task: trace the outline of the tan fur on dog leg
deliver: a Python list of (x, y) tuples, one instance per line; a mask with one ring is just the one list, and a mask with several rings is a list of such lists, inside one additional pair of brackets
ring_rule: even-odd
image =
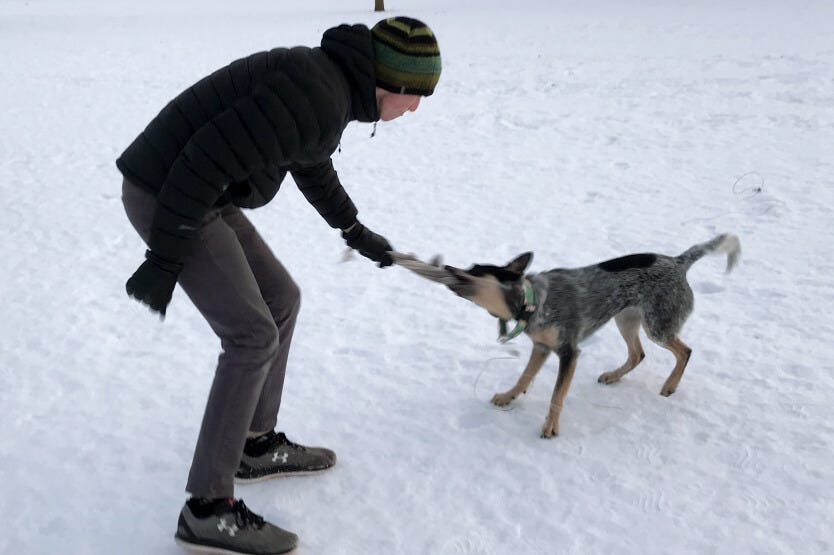
[(542, 432), (541, 437), (548, 438), (558, 435), (559, 431), (559, 419), (563, 404), (571, 382), (577, 363), (579, 352), (579, 348), (569, 348), (559, 354), (560, 359), (559, 368), (559, 372), (556, 385), (551, 399), (550, 408)]
[(661, 390), (661, 395), (668, 397), (676, 391), (690, 357), (692, 350), (678, 338), (676, 337), (663, 346), (672, 352), (676, 358), (676, 364), (672, 372), (664, 384)]
[(639, 338), (639, 331), (642, 318), (639, 311), (631, 310), (626, 310), (615, 316), (615, 322), (621, 334), (627, 345), (628, 351), (628, 357), (625, 363), (617, 369), (612, 371), (601, 374), (598, 379), (598, 383), (611, 384), (617, 382), (627, 373), (633, 370), (645, 357), (644, 351)]
[(491, 402), (498, 406), (503, 406), (508, 404), (518, 396), (527, 391), (530, 384), (550, 354), (550, 349), (542, 348), (534, 348), (532, 352), (526, 368), (515, 385), (509, 391), (502, 393), (498, 393), (493, 396)]

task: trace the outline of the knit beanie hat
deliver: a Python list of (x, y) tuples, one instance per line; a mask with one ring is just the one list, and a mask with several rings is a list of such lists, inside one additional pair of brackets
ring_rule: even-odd
[(379, 87), (394, 93), (428, 96), (432, 94), (441, 74), (441, 60), (437, 41), (431, 29), (424, 23), (416, 19), (398, 16), (380, 21), (371, 30), (375, 59), (376, 83)]

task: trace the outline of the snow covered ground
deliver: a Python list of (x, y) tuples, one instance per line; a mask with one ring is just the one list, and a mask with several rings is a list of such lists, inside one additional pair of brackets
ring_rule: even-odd
[[(834, 123), (834, 5), (824, 0), (675, 0), (642, 2), (535, 0), (388, 0), (389, 13), (418, 16), (436, 29), (445, 67), (437, 93), (405, 118), (377, 128), (353, 123), (333, 159), (365, 222), (400, 249), (426, 257), (440, 252), (449, 264), (504, 263), (522, 251), (535, 250), (532, 271), (582, 265), (632, 252), (655, 251), (674, 255), (725, 230), (739, 234), (744, 251), (738, 270), (725, 277), (722, 258), (705, 258), (689, 272), (697, 306), (682, 335), (695, 351), (676, 395), (657, 395), (674, 362), (671, 354), (645, 341), (647, 359), (616, 386), (601, 386), (596, 376), (624, 362), (626, 349), (612, 324), (586, 342), (562, 417), (560, 438), (538, 438), (555, 379), (556, 361), (549, 361), (528, 394), (504, 411), (489, 404), (491, 395), (512, 385), (526, 362), (530, 342), (522, 337), (505, 346), (495, 343), (496, 323), (484, 311), (398, 267), (381, 271), (362, 258), (341, 264), (342, 243), (288, 180), (274, 203), (250, 215), (301, 285), (304, 299), (278, 426), (297, 441), (331, 446), (341, 458), (332, 473), (238, 488), (250, 507), (300, 535), (302, 554), (509, 554), (821, 553), (834, 551), (834, 418), (833, 225)], [(370, 0), (285, 2), (0, 0), (0, 261), (0, 440), (0, 554), (176, 554), (172, 540), (190, 459), (219, 347), (210, 329), (178, 289), (164, 324), (124, 294), (124, 282), (142, 259), (143, 246), (123, 215), (115, 157), (172, 96), (203, 75), (237, 57), (279, 45), (317, 44), (324, 29), (343, 22), (376, 22)]]

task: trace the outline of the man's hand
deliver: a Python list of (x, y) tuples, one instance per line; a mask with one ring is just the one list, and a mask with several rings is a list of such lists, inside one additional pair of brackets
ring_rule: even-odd
[(147, 305), (154, 311), (164, 318), (167, 306), (171, 299), (182, 264), (171, 262), (157, 256), (152, 251), (146, 251), (146, 259), (126, 283), (126, 288), (128, 295)]
[(393, 261), (389, 253), (393, 249), (388, 241), (382, 236), (375, 233), (357, 221), (353, 226), (342, 231), (342, 236), (345, 240), (348, 246), (356, 250), (362, 255), (378, 263), (380, 268), (392, 265)]

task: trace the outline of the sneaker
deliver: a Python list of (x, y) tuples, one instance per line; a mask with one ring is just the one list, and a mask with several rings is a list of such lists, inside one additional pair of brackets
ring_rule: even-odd
[(328, 449), (317, 447), (307, 447), (296, 444), (287, 439), (284, 433), (277, 433), (271, 431), (258, 437), (248, 439), (244, 451), (235, 479), (236, 483), (250, 483), (278, 477), (302, 475), (320, 473), (336, 464), (336, 456), (334, 452)]
[(213, 501), (192, 499), (187, 502), (180, 514), (175, 540), (180, 545), (188, 549), (203, 553), (261, 555), (275, 555), (290, 552), (297, 546), (298, 538), (295, 534), (270, 524), (247, 508), (242, 500), (224, 499)]

